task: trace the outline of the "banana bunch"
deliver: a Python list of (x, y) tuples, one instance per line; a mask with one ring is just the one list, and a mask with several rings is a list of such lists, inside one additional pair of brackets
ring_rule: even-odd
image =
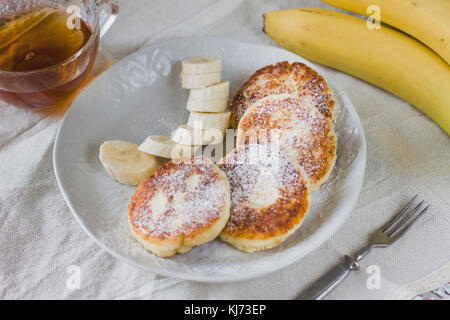
[(365, 0), (321, 0), (322, 2), (353, 12), (364, 15), (370, 15), (373, 11), (371, 9), (375, 6), (379, 8), (381, 21), (401, 30), (419, 40), (429, 47), (450, 64), (450, 1), (446, 0)]
[[(422, 41), (439, 52), (440, 56), (419, 41), (399, 31), (383, 24), (380, 29), (369, 29), (365, 20), (345, 14), (324, 9), (312, 8), (303, 8), (271, 12), (264, 15), (264, 31), (271, 38), (285, 48), (311, 60), (350, 74), (376, 85), (402, 98), (420, 109), (438, 124), (450, 136), (450, 65), (444, 60), (449, 58), (448, 42), (449, 38), (449, 18), (448, 3), (444, 0), (432, 0), (414, 1), (418, 7), (429, 1), (428, 7), (432, 7), (436, 10), (417, 10), (412, 14), (399, 11), (400, 3), (410, 3), (410, 1), (402, 0), (395, 1), (389, 0), (384, 1), (376, 0), (367, 1), (357, 0), (326, 0), (326, 2), (363, 13), (362, 9), (366, 3), (374, 4), (378, 3), (383, 4), (381, 13), (382, 21), (385, 13), (386, 21), (399, 27), (408, 26), (406, 32), (413, 29)], [(414, 29), (415, 23), (421, 19), (427, 19), (417, 24), (422, 27), (428, 23), (438, 29), (427, 33), (424, 28)], [(448, 44), (436, 45), (436, 35), (442, 38), (441, 42)], [(434, 15), (430, 13), (439, 11), (439, 6), (444, 13)], [(399, 23), (406, 20), (410, 24)]]

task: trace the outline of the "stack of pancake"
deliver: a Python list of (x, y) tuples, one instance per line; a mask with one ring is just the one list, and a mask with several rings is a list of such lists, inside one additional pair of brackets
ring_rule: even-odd
[[(194, 246), (211, 240), (220, 233), (220, 238), (242, 251), (250, 252), (274, 248), (291, 235), (302, 223), (309, 209), (312, 192), (316, 190), (328, 179), (335, 164), (337, 143), (332, 121), (336, 107), (332, 91), (324, 79), (309, 67), (301, 63), (279, 62), (256, 71), (236, 94), (231, 105), (231, 124), (237, 131), (236, 149), (224, 157), (217, 166), (203, 158), (196, 159), (216, 174), (198, 178), (190, 191), (182, 186), (174, 193), (172, 184), (174, 177), (163, 183), (159, 181), (159, 189), (155, 189), (155, 181), (161, 174), (170, 172), (183, 180), (177, 182), (184, 186), (191, 176), (178, 174), (173, 167), (164, 166), (139, 187), (129, 207), (129, 219), (134, 236), (151, 251), (162, 256), (169, 256), (179, 252), (185, 252)], [(161, 232), (165, 227), (175, 224), (180, 233)], [(171, 249), (160, 255), (162, 248), (168, 243), (172, 244)], [(153, 199), (161, 193), (166, 194), (165, 201)], [(198, 206), (196, 213), (184, 214), (193, 207)], [(149, 196), (145, 189), (156, 190)], [(211, 205), (197, 205), (204, 200)], [(183, 163), (195, 163), (194, 158)], [(198, 235), (204, 232), (208, 236), (202, 237)], [(180, 210), (175, 210), (177, 200)], [(182, 194), (177, 198), (174, 194)]]

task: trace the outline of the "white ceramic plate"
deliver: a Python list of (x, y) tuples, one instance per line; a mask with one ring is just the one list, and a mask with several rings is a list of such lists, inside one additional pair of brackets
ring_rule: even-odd
[[(226, 39), (208, 37), (178, 40), (145, 48), (121, 61), (102, 75), (79, 96), (68, 111), (59, 128), (54, 147), (54, 170), (62, 193), (73, 214), (84, 229), (100, 246), (115, 256), (143, 269), (165, 275), (205, 282), (223, 282), (243, 280), (263, 275), (284, 267), (300, 259), (326, 241), (342, 224), (350, 214), (360, 192), (365, 168), (366, 154), (365, 138), (358, 116), (344, 93), (316, 66), (294, 54), (278, 48), (249, 44)], [(130, 235), (127, 222), (127, 206), (135, 189), (115, 182), (109, 178), (98, 158), (99, 147), (104, 140), (126, 140), (139, 144), (149, 135), (158, 134), (169, 135), (177, 126), (186, 122), (189, 113), (184, 109), (189, 91), (181, 89), (179, 79), (182, 59), (198, 56), (217, 56), (223, 60), (223, 79), (231, 81), (231, 95), (245, 82), (254, 71), (266, 65), (285, 60), (292, 62), (299, 61), (311, 66), (327, 79), (334, 90), (338, 105), (335, 127), (338, 138), (338, 156), (336, 166), (329, 181), (313, 194), (312, 208), (300, 229), (280, 246), (272, 250), (250, 254), (241, 252), (218, 240), (198, 247), (188, 253), (168, 259), (160, 258), (145, 251)]]

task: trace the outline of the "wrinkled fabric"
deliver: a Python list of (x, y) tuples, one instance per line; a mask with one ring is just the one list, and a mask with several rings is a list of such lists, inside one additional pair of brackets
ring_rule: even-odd
[[(448, 136), (424, 114), (395, 96), (353, 77), (324, 67), (335, 81), (347, 93), (360, 117), (365, 131), (368, 151), (367, 164), (363, 187), (357, 204), (349, 219), (327, 242), (300, 261), (280, 271), (260, 278), (236, 283), (218, 284), (199, 283), (161, 276), (140, 270), (114, 258), (99, 247), (79, 226), (62, 198), (54, 176), (52, 156), (54, 138), (64, 110), (36, 112), (18, 109), (0, 102), (0, 299), (291, 299), (299, 291), (340, 261), (343, 254), (351, 254), (364, 245), (370, 232), (380, 226), (414, 195), (418, 194), (431, 205), (431, 210), (395, 245), (386, 249), (374, 249), (361, 263), (361, 270), (352, 273), (328, 298), (335, 299), (390, 299), (399, 287), (422, 278), (450, 261), (450, 142)], [(205, 35), (220, 36), (248, 42), (277, 46), (262, 31), (262, 14), (268, 11), (306, 6), (328, 7), (317, 0), (303, 1), (238, 0), (150, 1), (127, 0), (121, 1), (119, 18), (102, 41), (102, 48), (114, 60), (120, 59), (146, 46), (178, 38)], [(73, 281), (73, 276), (80, 274), (79, 283)], [(380, 281), (373, 280), (379, 275)]]

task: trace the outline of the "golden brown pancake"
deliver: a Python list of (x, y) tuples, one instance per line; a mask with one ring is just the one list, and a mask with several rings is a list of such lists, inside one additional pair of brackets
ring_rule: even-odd
[(309, 178), (312, 191), (317, 190), (328, 178), (335, 166), (337, 142), (332, 122), (315, 108), (290, 95), (278, 95), (263, 98), (250, 107), (241, 119), (238, 129), (237, 138), (237, 146), (255, 142), (261, 143), (278, 139), (280, 146), (294, 161), (302, 166)]
[(229, 219), (230, 205), (230, 188), (226, 175), (210, 160), (204, 157), (179, 160), (169, 162), (158, 169), (155, 174), (139, 185), (129, 205), (128, 218), (133, 236), (148, 250), (162, 257), (169, 257), (177, 253), (185, 253), (194, 247), (210, 241), (217, 237)]
[(250, 105), (260, 99), (271, 95), (290, 94), (307, 104), (316, 108), (326, 117), (332, 119), (335, 113), (336, 105), (332, 91), (325, 80), (315, 71), (301, 62), (295, 62), (290, 64), (286, 60), (273, 65), (269, 65), (255, 72), (250, 78), (235, 95), (231, 107), (231, 123), (233, 128), (237, 128), (240, 120)]
[(239, 147), (222, 159), (218, 166), (227, 174), (231, 188), (231, 210), (230, 219), (219, 237), (224, 241), (243, 251), (250, 252), (258, 250), (264, 250), (276, 247), (292, 234), (301, 224), (307, 213), (310, 203), (310, 195), (308, 178), (301, 167), (297, 165), (283, 152), (279, 150), (276, 144), (252, 144)]

